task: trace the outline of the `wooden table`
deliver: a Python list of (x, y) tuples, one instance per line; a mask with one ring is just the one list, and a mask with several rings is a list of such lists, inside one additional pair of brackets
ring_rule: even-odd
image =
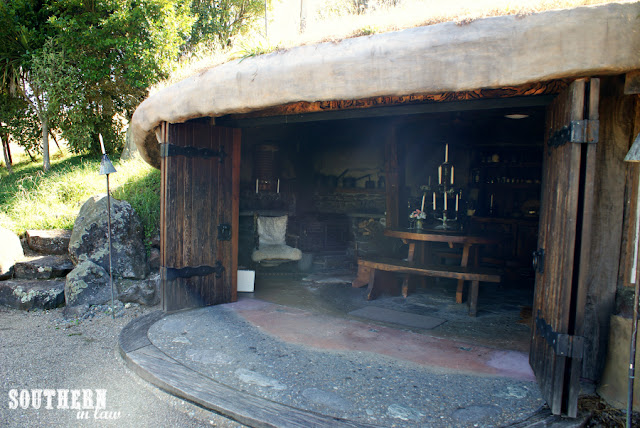
[[(472, 248), (476, 250), (478, 245), (491, 244), (496, 244), (499, 240), (493, 237), (477, 235), (472, 235), (459, 231), (450, 230), (410, 229), (388, 229), (383, 233), (387, 236), (401, 239), (404, 243), (409, 245), (408, 257), (407, 261), (413, 261), (416, 253), (416, 244), (421, 244), (423, 248), (421, 252), (422, 262), (425, 263), (426, 254), (424, 244), (430, 242), (436, 242), (447, 243), (451, 248), (455, 244), (461, 244), (463, 248), (461, 262), (461, 267), (467, 267), (469, 263), (469, 259)], [(464, 288), (464, 280), (459, 278), (456, 293), (456, 303), (462, 303), (462, 296)], [(402, 291), (403, 296), (407, 297), (409, 291), (408, 276), (404, 280)], [(474, 251), (473, 263), (477, 266), (477, 251)]]

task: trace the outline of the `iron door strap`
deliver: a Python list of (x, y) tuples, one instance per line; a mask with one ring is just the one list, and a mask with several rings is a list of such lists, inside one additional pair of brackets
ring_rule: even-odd
[(556, 332), (545, 320), (541, 315), (541, 311), (539, 309), (536, 316), (536, 334), (542, 336), (551, 347), (556, 355), (571, 358), (582, 359), (584, 350), (584, 337), (580, 336), (561, 333)]
[(215, 266), (203, 266), (191, 267), (177, 268), (163, 267), (160, 269), (164, 271), (164, 276), (166, 280), (174, 280), (180, 278), (189, 278), (195, 276), (206, 276), (215, 273), (216, 278), (221, 278), (225, 270), (225, 269), (221, 262), (217, 260)]
[(571, 121), (569, 125), (565, 126), (561, 129), (554, 132), (551, 132), (547, 143), (549, 147), (559, 147), (567, 143), (597, 143), (599, 139), (599, 120), (577, 120), (575, 121)]
[(223, 147), (219, 150), (215, 150), (204, 148), (199, 148), (188, 146), (179, 146), (167, 143), (160, 144), (160, 156), (163, 157), (180, 156), (196, 158), (202, 158), (206, 159), (214, 157), (220, 157), (220, 163), (223, 163), (225, 158), (228, 156)]

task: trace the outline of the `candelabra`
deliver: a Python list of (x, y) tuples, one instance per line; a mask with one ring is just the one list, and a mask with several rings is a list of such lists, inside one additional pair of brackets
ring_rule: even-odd
[[(448, 230), (458, 228), (458, 215), (460, 199), (460, 192), (454, 188), (454, 167), (449, 161), (448, 144), (445, 144), (445, 151), (444, 162), (438, 166), (438, 185), (432, 194), (433, 198), (432, 203), (434, 219), (442, 222), (434, 228), (441, 230)], [(451, 212), (450, 205), (454, 204), (454, 194), (455, 196), (455, 209), (453, 217), (450, 216)], [(442, 205), (438, 205), (438, 200), (442, 200)]]

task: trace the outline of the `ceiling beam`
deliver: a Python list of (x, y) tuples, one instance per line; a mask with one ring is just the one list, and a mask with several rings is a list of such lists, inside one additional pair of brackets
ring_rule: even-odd
[(447, 112), (496, 109), (512, 109), (532, 107), (539, 107), (548, 105), (554, 97), (553, 95), (544, 95), (540, 96), (526, 96), (507, 98), (469, 100), (449, 102), (437, 102), (420, 104), (354, 109), (286, 115), (237, 119), (228, 115), (215, 118), (215, 125), (220, 126), (243, 128), (289, 124), (321, 121), (359, 119), (378, 117), (404, 116)]

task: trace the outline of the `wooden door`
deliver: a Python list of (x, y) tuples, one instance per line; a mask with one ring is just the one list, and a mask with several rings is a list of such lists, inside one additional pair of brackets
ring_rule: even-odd
[(169, 311), (236, 301), (239, 203), (240, 130), (213, 126), (207, 121), (198, 120), (180, 124), (163, 124), (160, 131), (161, 145), (161, 283), (163, 310)]
[(580, 79), (575, 81), (552, 102), (547, 113), (547, 134), (545, 138), (541, 206), (537, 256), (536, 279), (533, 312), (534, 321), (530, 355), (530, 361), (544, 397), (554, 414), (564, 414), (574, 418), (577, 414), (577, 403), (583, 355), (583, 324), (586, 295), (586, 276), (588, 264), (595, 154), (598, 131), (598, 113), (599, 79)]

